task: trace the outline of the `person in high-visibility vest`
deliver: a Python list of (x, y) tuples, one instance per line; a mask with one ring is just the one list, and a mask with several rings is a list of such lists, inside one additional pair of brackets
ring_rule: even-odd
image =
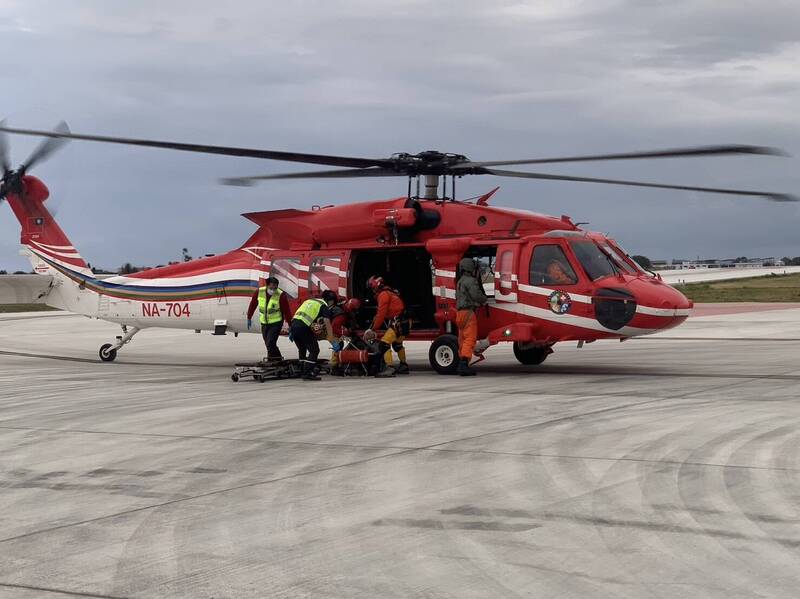
[(259, 311), (262, 335), (267, 349), (267, 360), (283, 360), (281, 353), (277, 345), (277, 341), (282, 330), (284, 322), (288, 325), (291, 319), (291, 312), (286, 294), (279, 287), (279, 280), (274, 277), (269, 277), (265, 280), (259, 280), (259, 286), (253, 295), (247, 313), (247, 325), (248, 331), (252, 326), (252, 317), (257, 307)]
[(303, 302), (295, 313), (291, 322), (289, 335), (297, 347), (300, 361), (302, 379), (307, 380), (321, 380), (318, 375), (317, 362), (320, 350), (317, 338), (312, 328), (313, 324), (321, 322), (325, 332), (325, 337), (331, 344), (333, 351), (341, 351), (341, 343), (334, 338), (331, 323), (331, 308), (336, 304), (337, 296), (333, 291), (327, 290), (318, 298), (312, 298)]

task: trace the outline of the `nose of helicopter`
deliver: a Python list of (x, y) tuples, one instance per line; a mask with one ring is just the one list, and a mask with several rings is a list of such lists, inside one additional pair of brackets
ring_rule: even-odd
[(660, 329), (667, 329), (676, 326), (684, 321), (688, 316), (690, 311), (693, 306), (693, 302), (687, 298), (678, 290), (662, 281), (655, 279), (637, 279), (629, 282), (628, 288), (637, 300), (637, 311), (644, 321), (646, 316), (646, 322), (642, 322), (643, 328)]

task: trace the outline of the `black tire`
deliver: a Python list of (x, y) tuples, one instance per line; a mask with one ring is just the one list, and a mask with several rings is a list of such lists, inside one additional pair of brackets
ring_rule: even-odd
[(235, 373), (231, 375), (231, 380), (234, 382), (238, 382), (239, 380), (239, 375)]
[(260, 383), (263, 383), (265, 380), (263, 376), (261, 375), (255, 375), (254, 378), (254, 380)]
[(431, 365), (437, 373), (447, 375), (454, 375), (457, 371), (459, 362), (458, 339), (455, 335), (449, 334), (445, 334), (436, 338), (431, 345), (429, 352), (429, 360)]
[(117, 355), (117, 349), (111, 349), (113, 346), (109, 343), (108, 343), (101, 346), (99, 350), (99, 356), (102, 361), (106, 362), (110, 362), (114, 361)]
[(551, 346), (536, 346), (523, 349), (518, 342), (513, 342), (513, 352), (517, 360), (524, 365), (541, 365), (552, 351)]

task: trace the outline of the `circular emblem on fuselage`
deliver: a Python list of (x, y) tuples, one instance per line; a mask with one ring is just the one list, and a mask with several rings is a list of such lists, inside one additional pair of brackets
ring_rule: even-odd
[(568, 293), (560, 290), (556, 290), (549, 295), (548, 302), (551, 310), (557, 314), (565, 314), (570, 310), (572, 302)]

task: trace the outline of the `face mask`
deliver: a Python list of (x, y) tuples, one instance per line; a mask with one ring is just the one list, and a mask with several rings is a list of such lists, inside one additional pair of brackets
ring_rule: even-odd
[(276, 291), (275, 289), (267, 288), (266, 293), (270, 296), (272, 296)]

